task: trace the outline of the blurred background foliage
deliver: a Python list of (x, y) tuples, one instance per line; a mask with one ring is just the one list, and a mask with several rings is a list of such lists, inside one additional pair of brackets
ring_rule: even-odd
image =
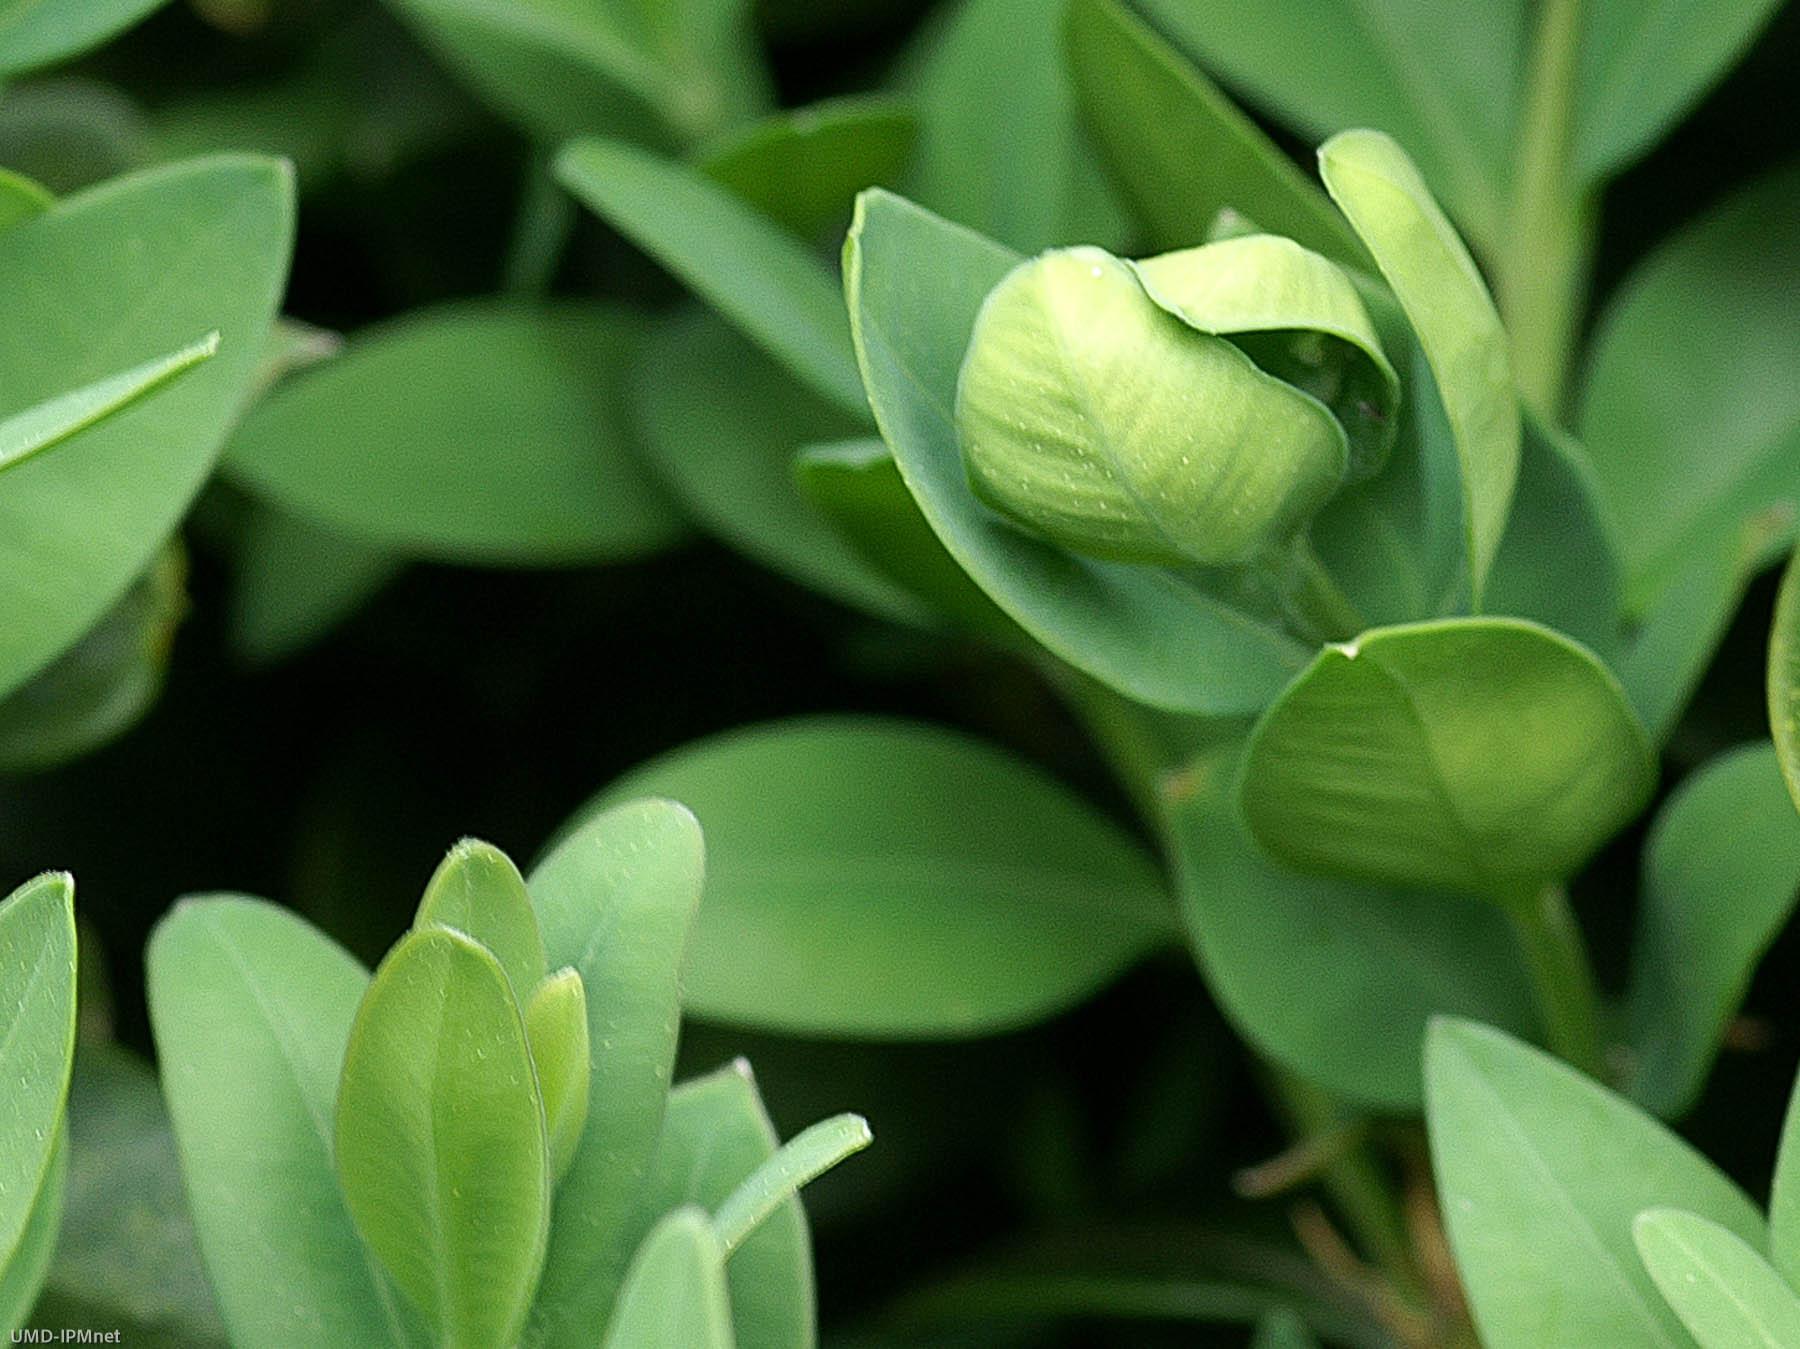
[[(0, 878), (65, 867), (80, 877), (88, 1022), (147, 1052), (140, 955), (148, 929), (175, 895), (226, 888), (282, 899), (370, 960), (408, 924), (420, 885), (451, 840), (473, 833), (529, 858), (580, 801), (641, 760), (704, 735), (763, 719), (820, 711), (896, 712), (965, 728), (1016, 750), (1130, 819), (1081, 731), (1029, 670), (994, 649), (865, 618), (697, 536), (641, 560), (549, 571), (392, 563), (349, 541), (289, 527), (224, 478), (209, 486), (176, 552), (134, 591), (126, 642), (149, 633), (166, 685), (121, 693), (110, 724), (141, 720), (100, 751), (48, 771), (26, 771), (47, 728), (15, 702), (0, 708), (0, 744), (17, 770), (0, 777)], [(1221, 1217), (1286, 1238), (1280, 1205), (1243, 1212), (1260, 1178), (1240, 1174), (1282, 1149), (1283, 1135), (1187, 957), (1155, 960), (1076, 1011), (1030, 1031), (960, 1045), (819, 1044), (694, 1024), (684, 1038), (684, 1072), (747, 1053), (782, 1132), (849, 1105), (873, 1120), (880, 1145), (811, 1193), (824, 1323), (846, 1337), (909, 1290), (1028, 1229), (1074, 1225), (1125, 1253), (1145, 1223), (1176, 1233)], [(295, 333), (295, 353), (437, 302), (496, 294), (534, 266), (531, 231), (543, 217), (541, 151), (476, 98), (391, 12), (370, 0), (184, 0), (69, 68), (9, 85), (0, 106), (0, 160), (63, 193), (135, 167), (223, 147), (283, 153), (298, 166), (300, 226), (285, 314), (323, 331)], [(1800, 154), (1800, 8), (1786, 6), (1747, 57), (1669, 140), (1607, 187), (1596, 268), (1597, 302), (1655, 242), (1735, 186)], [(896, 86), (944, 15), (923, 0), (762, 0), (756, 22), (782, 106)], [(1788, 991), (1800, 952), (1792, 930), (1766, 961), (1728, 1053), (1685, 1131), (1758, 1191), (1800, 1041)], [(1760, 671), (1774, 590), (1770, 579), (1754, 584), (1668, 754), (1683, 768), (1765, 730)], [(588, 213), (569, 210), (547, 288), (663, 312), (682, 300), (678, 283)], [(1069, 1329), (1061, 1343), (1198, 1343), (1212, 1331)], [(1584, 884), (1630, 889), (1642, 836), (1618, 839)], [(337, 589), (281, 594), (307, 548)], [(82, 660), (109, 660), (103, 631), (63, 660), (60, 676), (80, 684)], [(821, 240), (842, 229), (829, 201), (816, 218)], [(1603, 962), (1628, 944), (1594, 939)]]

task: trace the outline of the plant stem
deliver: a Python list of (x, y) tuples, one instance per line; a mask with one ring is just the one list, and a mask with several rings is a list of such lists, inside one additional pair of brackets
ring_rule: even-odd
[(1519, 127), (1519, 149), (1504, 241), (1496, 261), (1498, 299), (1512, 340), (1516, 382), (1527, 403), (1554, 422), (1560, 418), (1588, 278), (1594, 234), (1595, 201), (1593, 192), (1574, 181), (1573, 151), (1578, 57), (1582, 23), (1582, 0), (1541, 0)]
[(1583, 939), (1565, 888), (1557, 882), (1505, 906), (1525, 956), (1552, 1050), (1576, 1067), (1598, 1078), (1604, 1067), (1601, 1052), (1597, 994)]

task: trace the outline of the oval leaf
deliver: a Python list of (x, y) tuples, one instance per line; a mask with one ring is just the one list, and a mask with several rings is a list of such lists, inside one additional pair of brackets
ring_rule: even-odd
[(670, 1214), (646, 1237), (633, 1260), (604, 1344), (604, 1349), (735, 1349), (723, 1250), (703, 1210), (687, 1206)]
[(415, 929), (435, 924), (458, 930), (486, 947), (498, 960), (520, 1005), (532, 996), (548, 970), (542, 940), (525, 882), (510, 858), (493, 845), (466, 838), (452, 848), (427, 885), (415, 919)]
[(1614, 678), (1585, 649), (1541, 626), (1513, 619), (1454, 619), (1371, 631), (1351, 643), (1329, 646), (1265, 714), (1252, 736), (1241, 787), (1245, 815), (1260, 845), (1291, 865), (1387, 883), (1448, 888), (1508, 903), (1574, 873), (1598, 846), (1635, 815), (1653, 788), (1656, 773), (1642, 731)]
[(585, 990), (578, 972), (566, 968), (546, 978), (531, 995), (525, 1010), (526, 1033), (542, 1097), (549, 1142), (553, 1180), (560, 1180), (572, 1162), (586, 1123), (591, 1083), (591, 1052)]
[(1658, 1289), (1703, 1349), (1742, 1349), (1746, 1346), (1767, 1346), (1771, 1349), (1800, 1344), (1800, 1297), (1753, 1247), (1717, 1223), (1681, 1210), (1662, 1208), (1641, 1213), (1633, 1227), (1637, 1248)]

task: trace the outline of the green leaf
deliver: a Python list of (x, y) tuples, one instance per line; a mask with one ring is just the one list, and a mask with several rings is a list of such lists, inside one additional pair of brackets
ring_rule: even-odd
[(680, 1007), (679, 973), (700, 893), (703, 850), (699, 828), (687, 810), (666, 801), (629, 802), (585, 821), (564, 836), (528, 876), (551, 967), (575, 969), (585, 986), (592, 1058), (588, 1121), (574, 1159), (556, 1192), (551, 1241), (525, 1344), (587, 1347), (610, 1313), (637, 1234), (627, 1227), (635, 1196), (652, 1162), (672, 1072)]
[(1703, 1349), (1739, 1349), (1744, 1346), (1764, 1346), (1774, 1349), (1800, 1344), (1800, 1297), (1753, 1247), (1718, 1223), (1678, 1209), (1656, 1208), (1639, 1215), (1633, 1228), (1637, 1248), (1658, 1289)]
[(23, 686), (0, 701), (0, 767), (8, 771), (41, 770), (97, 748), (129, 729), (148, 709), (162, 689), (176, 628), (188, 609), (184, 550), (171, 544), (99, 624)]
[(605, 1341), (604, 1349), (734, 1349), (734, 1341), (723, 1250), (704, 1211), (689, 1206), (670, 1213), (648, 1235), (634, 1257)]
[(1767, 683), (1770, 724), (1781, 771), (1796, 807), (1800, 809), (1800, 560), (1790, 562), (1778, 593), (1770, 640)]
[(0, 421), (0, 473), (10, 469), (126, 408), (217, 352), (219, 339), (216, 332), (177, 351), (48, 400)]
[(588, 207), (667, 268), (822, 397), (861, 418), (867, 406), (855, 366), (839, 288), (829, 268), (802, 243), (731, 192), (694, 170), (620, 142), (589, 138), (564, 147), (554, 163), (557, 179)]
[(65, 1204), (68, 1148), (66, 1127), (60, 1125), (53, 1136), (46, 1171), (31, 1203), (29, 1215), (18, 1243), (6, 1260), (0, 1262), (0, 1330), (9, 1333), (26, 1324), (37, 1304), (59, 1240)]
[(40, 213), (54, 204), (54, 197), (46, 188), (22, 174), (0, 167), (0, 229)]
[(957, 378), (976, 313), (989, 292), (1018, 260), (1015, 254), (877, 189), (862, 196), (846, 248), (846, 286), (863, 374), (877, 421), (919, 508), (950, 554), (1002, 610), (1055, 655), (1136, 700), (1171, 709), (1222, 715), (1254, 711), (1265, 704), (1304, 658), (1298, 643), (1159, 569), (1082, 558), (1012, 528), (978, 502), (969, 488), (952, 417)]
[(559, 1181), (572, 1162), (586, 1124), (591, 1082), (592, 1059), (585, 991), (580, 976), (572, 969), (563, 969), (545, 978), (530, 996), (525, 1008), (526, 1034), (542, 1097), (550, 1151), (552, 1181)]
[(1498, 1349), (1602, 1345), (1683, 1346), (1687, 1339), (1639, 1262), (1632, 1238), (1632, 1221), (1648, 1206), (1674, 1205), (1713, 1219), (1754, 1245), (1762, 1243), (1763, 1218), (1735, 1184), (1691, 1147), (1634, 1106), (1562, 1063), (1489, 1027), (1447, 1019), (1436, 1021), (1427, 1037), (1425, 1065), (1430, 1143), (1448, 1235), (1482, 1342)]
[(925, 38), (911, 86), (919, 107), (919, 139), (909, 193), (934, 212), (1028, 254), (1056, 244), (1093, 243), (1117, 250), (1127, 239), (1130, 225), (1083, 133), (1062, 40), (1059, 5), (1036, 0), (961, 0)]
[(584, 132), (619, 131), (685, 142), (701, 139), (763, 109), (770, 100), (767, 76), (755, 51), (745, 0), (392, 0), (393, 5), (501, 112), (547, 142)]
[(65, 1108), (75, 1036), (76, 941), (72, 879), (64, 873), (44, 874), (13, 891), (0, 905), (0, 1080), (8, 1085), (0, 1109), (0, 1269), (19, 1248), (52, 1161)]
[(1447, 888), (1507, 903), (1572, 874), (1644, 804), (1655, 783), (1655, 769), (1641, 728), (1612, 675), (1585, 649), (1546, 628), (1522, 620), (1463, 618), (1374, 630), (1347, 644), (1329, 646), (1265, 714), (1252, 735), (1241, 787), (1246, 818), (1259, 843), (1277, 858), (1296, 866), (1386, 883)]
[(286, 272), (292, 209), (289, 175), (274, 161), (220, 157), (153, 170), (80, 193), (0, 233), (0, 289), (13, 313), (57, 316), (55, 322), (21, 326), (0, 339), (0, 417), (170, 352), (205, 331), (220, 332), (219, 354), (158, 394), (85, 430), (62, 448), (6, 472), (0, 496), (0, 694), (12, 690), (92, 627), (150, 564), (206, 476), (256, 371)]
[(1472, 598), (1479, 607), (1487, 576), (1504, 532), (1517, 477), (1520, 452), (1520, 415), (1511, 372), (1509, 340), (1478, 269), (1413, 164), (1395, 141), (1379, 132), (1354, 131), (1337, 134), (1318, 151), (1325, 185), (1373, 256), (1415, 329), (1433, 372), (1448, 417), (1462, 471), (1466, 539)]
[(1139, 214), (1148, 223), (1155, 248), (1172, 249), (1199, 243), (1221, 210), (1232, 208), (1267, 229), (1350, 266), (1367, 267), (1367, 254), (1323, 192), (1216, 87), (1121, 0), (1072, 0), (1068, 9), (1065, 38), (1070, 68), (1086, 117)]
[(794, 454), (804, 441), (858, 434), (867, 423), (818, 398), (716, 316), (696, 307), (670, 316), (649, 334), (636, 372), (634, 401), (648, 457), (685, 510), (708, 530), (753, 559), (801, 583), (883, 617), (918, 621), (925, 616), (916, 600), (868, 565), (813, 510), (795, 487)]
[(1581, 181), (1596, 181), (1617, 173), (1659, 141), (1745, 52), (1760, 29), (1779, 7), (1780, 0), (1683, 0), (1651, 6), (1632, 0), (1592, 0), (1585, 6), (1575, 108), (1574, 172)]
[(1626, 574), (1626, 603), (1632, 614), (1644, 614), (1687, 573), (1738, 551), (1745, 522), (1775, 507), (1787, 517), (1770, 545), (1782, 549), (1792, 537), (1795, 503), (1800, 500), (1800, 316), (1765, 279), (1800, 269), (1800, 165), (1760, 178), (1661, 246), (1626, 279), (1600, 323), (1581, 413), (1582, 434), (1617, 535)]
[(1800, 1078), (1790, 1096), (1779, 1143), (1769, 1205), (1769, 1252), (1772, 1263), (1792, 1285), (1800, 1282)]
[(1773, 750), (1765, 744), (1745, 747), (1715, 759), (1684, 782), (1659, 811), (1647, 846), (1628, 1003), (1630, 1039), (1636, 1062), (1629, 1093), (1647, 1108), (1665, 1116), (1682, 1113), (1698, 1094), (1728, 1022), (1740, 1004), (1758, 962), (1787, 921), (1800, 894), (1800, 820), (1785, 789)]
[(1315, 141), (1352, 127), (1375, 127), (1411, 149), (1432, 187), (1450, 203), (1463, 228), (1484, 248), (1492, 247), (1503, 232), (1521, 95), (1519, 73), (1524, 67), (1528, 12), (1527, 0), (1499, 0), (1479, 6), (1444, 6), (1432, 0), (1137, 0), (1140, 7), (1182, 47), (1266, 109)]
[(344, 1198), (360, 1234), (400, 1287), (425, 1314), (443, 1343), (504, 1349), (519, 1340), (544, 1256), (550, 1213), (550, 1172), (544, 1115), (521, 1014), (501, 964), (485, 946), (460, 932), (436, 927), (415, 929), (400, 940), (377, 969), (360, 1004), (346, 1051), (336, 1107), (336, 1164)]
[(917, 136), (917, 119), (910, 103), (886, 96), (842, 97), (776, 113), (714, 141), (702, 150), (697, 165), (705, 174), (801, 238), (814, 239), (828, 230), (841, 230), (858, 192), (871, 185), (896, 186), (910, 161)]
[(1266, 1314), (1258, 1324), (1250, 1349), (1316, 1349), (1317, 1343), (1308, 1329), (1304, 1320), (1298, 1313), (1283, 1309)]
[[(72, 1080), (69, 1111), (69, 1177), (61, 1231), (46, 1287), (46, 1298), (80, 1300), (93, 1309), (94, 1323), (126, 1326), (126, 1342), (136, 1343), (135, 1335), (161, 1332), (189, 1345), (222, 1345), (226, 1334), (207, 1280), (182, 1184), (177, 1146), (154, 1072), (137, 1056), (108, 1044), (84, 1043), (79, 1050)], [(56, 1322), (40, 1311), (39, 1324)]]
[(842, 1114), (812, 1125), (769, 1157), (722, 1202), (714, 1213), (714, 1224), (727, 1255), (733, 1254), (776, 1212), (806, 1184), (873, 1142), (867, 1121), (856, 1114)]
[(344, 621), (391, 581), (405, 564), (387, 552), (319, 528), (285, 512), (264, 506), (249, 517), (240, 538), (230, 600), (231, 641), (234, 651), (250, 665), (270, 665), (300, 652)]
[(232, 1342), (250, 1345), (337, 1346), (417, 1343), (407, 1309), (362, 1245), (339, 1190), (333, 1163), (332, 1121), (339, 1071), (367, 974), (353, 958), (297, 917), (270, 904), (240, 896), (183, 900), (155, 929), (147, 954), (148, 998), (163, 1082), (202, 1253)]
[(799, 1034), (923, 1038), (983, 1034), (1036, 1020), (1081, 1000), (1169, 937), (1174, 920), (1154, 865), (1140, 847), (1042, 772), (964, 736), (905, 722), (840, 717), (781, 722), (698, 742), (625, 775), (601, 800), (656, 794), (682, 801), (697, 814), (707, 835), (708, 879), (686, 978), (686, 1007), (695, 1015)]
[(1234, 796), (1241, 752), (1229, 744), (1202, 754), (1168, 785), (1167, 807), (1183, 913), (1208, 986), (1234, 1024), (1266, 1055), (1337, 1095), (1387, 1111), (1416, 1112), (1424, 1100), (1419, 1056), (1427, 1024), (1434, 1015), (1452, 1013), (1492, 1022), (1524, 1036), (1537, 1025), (1530, 988), (1505, 918), (1495, 907), (1463, 896), (1369, 887), (1289, 872), (1271, 863), (1245, 831)]
[(102, 43), (136, 23), (162, 5), (166, 0), (12, 0), (0, 5), (0, 76), (17, 74), (66, 60)]
[(499, 963), (521, 1008), (548, 972), (543, 944), (526, 885), (516, 866), (500, 849), (479, 840), (465, 838), (452, 848), (430, 879), (415, 917), (415, 930), (435, 924), (455, 929), (486, 947)]
[[(779, 1139), (765, 1111), (747, 1063), (741, 1060), (678, 1086), (670, 1094), (654, 1164), (638, 1202), (637, 1230), (647, 1232), (665, 1213), (688, 1204), (712, 1211), (777, 1150)], [(811, 1349), (816, 1342), (813, 1267), (806, 1217), (797, 1196), (789, 1196), (731, 1256), (727, 1267), (733, 1323), (741, 1349)]]
[(233, 437), (228, 467), (252, 491), (304, 520), (392, 553), (447, 561), (549, 565), (637, 556), (665, 546), (679, 533), (679, 520), (634, 455), (628, 423), (625, 378), (642, 330), (634, 316), (602, 304), (571, 302), (540, 309), (484, 300), (408, 315), (353, 339), (339, 356), (287, 382), (256, 406)]

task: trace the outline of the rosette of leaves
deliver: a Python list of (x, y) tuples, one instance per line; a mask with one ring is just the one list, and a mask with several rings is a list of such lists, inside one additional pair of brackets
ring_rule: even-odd
[(700, 887), (700, 837), (690, 814), (670, 803), (645, 800), (617, 807), (569, 834), (525, 880), (499, 850), (470, 840), (453, 849), (428, 886), (414, 923), (372, 974), (304, 923), (260, 901), (220, 896), (187, 900), (160, 926), (149, 955), (150, 1000), (167, 1093), (201, 1248), (234, 1344), (320, 1344), (808, 1346), (815, 1338), (809, 1243), (796, 1189), (869, 1141), (860, 1117), (832, 1118), (779, 1146), (743, 1064), (671, 1088), (681, 960)]

